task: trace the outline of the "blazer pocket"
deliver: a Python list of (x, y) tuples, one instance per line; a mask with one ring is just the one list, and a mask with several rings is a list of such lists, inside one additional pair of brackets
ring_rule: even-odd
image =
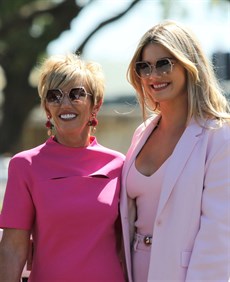
[(188, 267), (190, 261), (191, 255), (192, 252), (190, 251), (182, 251), (181, 254), (181, 266), (184, 267)]

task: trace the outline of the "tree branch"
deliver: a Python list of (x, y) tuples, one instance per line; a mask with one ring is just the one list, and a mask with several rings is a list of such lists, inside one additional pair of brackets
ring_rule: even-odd
[(119, 14), (115, 16), (104, 21), (97, 26), (85, 39), (80, 46), (76, 49), (75, 53), (82, 53), (85, 47), (88, 42), (98, 31), (99, 30), (105, 26), (119, 19), (130, 11), (135, 5), (141, 1), (142, 0), (133, 0), (130, 5), (123, 11)]
[[(8, 34), (12, 29), (15, 30), (15, 28), (21, 28), (24, 26), (28, 27), (28, 24), (32, 23), (35, 18), (42, 15), (47, 14), (45, 13), (50, 14), (54, 16), (58, 15), (62, 17), (63, 17), (63, 12), (66, 11), (72, 11), (71, 13), (71, 17), (73, 18), (77, 16), (78, 14), (82, 9), (82, 7), (77, 5), (75, 0), (66, 0), (68, 1), (64, 1), (59, 4), (49, 3), (45, 1), (39, 2), (33, 2), (28, 4), (21, 7), (17, 13), (12, 15), (5, 23), (4, 21), (2, 25), (0, 28), (0, 37), (3, 38), (3, 37), (8, 35)], [(91, 0), (88, 4), (84, 6), (84, 9), (87, 5), (96, 0)]]

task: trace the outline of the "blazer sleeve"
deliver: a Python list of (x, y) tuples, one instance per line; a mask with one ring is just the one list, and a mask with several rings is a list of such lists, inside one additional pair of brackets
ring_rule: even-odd
[(230, 275), (230, 136), (217, 146), (213, 146), (207, 157), (205, 174), (204, 179), (204, 186), (202, 200), (202, 204), (200, 226), (195, 242), (187, 272), (186, 281), (229, 281)]

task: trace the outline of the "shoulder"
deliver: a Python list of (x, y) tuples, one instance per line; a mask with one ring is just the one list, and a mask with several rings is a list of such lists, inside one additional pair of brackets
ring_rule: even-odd
[(226, 122), (221, 125), (220, 125), (214, 120), (207, 120), (207, 121), (204, 126), (204, 132), (211, 138), (218, 141), (218, 140), (221, 142), (230, 141), (230, 123), (228, 122)]
[(91, 138), (91, 144), (87, 149), (96, 154), (98, 158), (108, 160), (114, 159), (119, 159), (122, 161), (124, 161), (125, 157), (121, 152), (115, 150), (104, 146), (99, 143), (98, 142), (96, 137), (94, 136), (92, 137)]
[(89, 155), (92, 160), (92, 162), (96, 161), (95, 165), (100, 167), (100, 170), (102, 174), (106, 174), (107, 176), (111, 175), (110, 176), (114, 175), (115, 176), (120, 175), (125, 159), (125, 156), (121, 153), (117, 151), (96, 143), (90, 149)]
[(221, 125), (220, 125), (214, 120), (207, 120), (201, 127), (201, 135), (200, 133), (201, 140), (200, 138), (201, 143), (199, 143), (207, 149), (205, 149), (209, 154), (210, 156), (219, 155), (223, 155), (224, 158), (229, 157), (230, 151), (230, 125), (227, 121)]
[(23, 164), (24, 163), (28, 163), (30, 164), (35, 156), (38, 156), (41, 150), (45, 147), (46, 143), (45, 143), (33, 148), (30, 148), (32, 149), (22, 151), (16, 154), (11, 158), (10, 163), (10, 164), (17, 163)]
[(97, 150), (109, 156), (123, 160), (125, 159), (125, 155), (124, 154), (120, 152), (104, 146), (100, 144), (97, 144)]
[(139, 125), (136, 129), (134, 133), (134, 137), (135, 137), (142, 134), (149, 126), (152, 126), (157, 125), (158, 121), (159, 121), (160, 115), (157, 115), (155, 114), (153, 115)]

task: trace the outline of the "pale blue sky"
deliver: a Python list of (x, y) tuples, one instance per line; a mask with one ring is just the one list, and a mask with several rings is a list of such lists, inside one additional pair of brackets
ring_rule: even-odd
[[(105, 27), (100, 31), (89, 41), (84, 53), (84, 58), (88, 60), (93, 60), (98, 62), (102, 65), (106, 78), (106, 94), (107, 98), (127, 94), (132, 94), (133, 91), (126, 80), (126, 71), (130, 60), (141, 36), (152, 26), (164, 18), (161, 6), (159, 0), (142, 0), (128, 14), (118, 21)], [(219, 0), (220, 5), (210, 7), (210, 0), (174, 0), (169, 18), (180, 21), (189, 26), (197, 36), (206, 53), (210, 57), (216, 51), (230, 51), (230, 38), (229, 34), (230, 26), (230, 4), (223, 0)], [(64, 32), (57, 41), (52, 42), (49, 46), (48, 51), (51, 54), (66, 53), (71, 51), (75, 51), (76, 48), (93, 28), (100, 22), (118, 13), (126, 7), (130, 1), (128, 0), (100, 0), (95, 2), (82, 12), (80, 16), (72, 22), (70, 31)]]

